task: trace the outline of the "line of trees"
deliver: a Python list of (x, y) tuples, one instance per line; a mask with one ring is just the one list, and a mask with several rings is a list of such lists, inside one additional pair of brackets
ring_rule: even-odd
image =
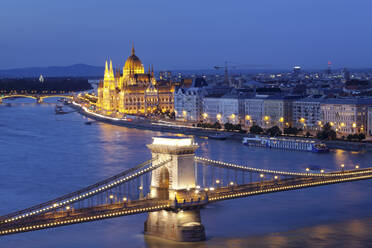
[(213, 123), (215, 124), (206, 123), (200, 122), (202, 123), (197, 123), (197, 127), (206, 128), (221, 129), (222, 127), (220, 123), (218, 122)]
[[(277, 126), (274, 126), (265, 130), (261, 127), (257, 125), (252, 125), (249, 130), (249, 133), (254, 134), (261, 135), (259, 134), (264, 134), (272, 136), (279, 136), (283, 134), (290, 135), (297, 135), (305, 131), (301, 128), (291, 127), (287, 127), (282, 130)], [(329, 123), (326, 123), (322, 128), (322, 130), (317, 133), (316, 137), (321, 140), (337, 140), (337, 135), (336, 131), (334, 131)], [(243, 131), (240, 124), (235, 125), (230, 123), (224, 123), (224, 129), (228, 131)], [(198, 123), (196, 127), (208, 128), (221, 129), (222, 127), (220, 123), (217, 122), (213, 124), (205, 123)], [(360, 141), (365, 139), (367, 137), (361, 133), (359, 134), (351, 134), (346, 137), (348, 141)], [(307, 131), (305, 135), (307, 137), (311, 136), (310, 132)]]
[(366, 138), (365, 134), (361, 133), (357, 134), (350, 134), (346, 137), (348, 141), (360, 141), (365, 139)]

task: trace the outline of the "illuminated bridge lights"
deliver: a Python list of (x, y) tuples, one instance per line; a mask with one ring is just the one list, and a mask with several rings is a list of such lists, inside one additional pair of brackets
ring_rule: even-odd
[(309, 183), (305, 183), (296, 185), (292, 185), (277, 187), (266, 189), (253, 191), (236, 193), (219, 196), (209, 198), (209, 201), (213, 201), (224, 200), (232, 198), (242, 197), (247, 196), (260, 194), (264, 193), (268, 193), (282, 191), (307, 187), (316, 186), (326, 184), (338, 183), (342, 182), (359, 180), (372, 178), (372, 175), (369, 175), (365, 176), (361, 176), (346, 178), (335, 179)]
[(163, 204), (165, 205), (161, 205), (149, 207), (144, 207), (136, 209), (130, 210), (126, 210), (113, 213), (103, 214), (86, 217), (85, 217), (62, 221), (57, 221), (49, 223), (44, 224), (34, 225), (16, 228), (5, 230), (0, 231), (0, 235), (4, 235), (9, 234), (26, 231), (29, 231), (62, 225), (79, 223), (94, 220), (109, 218), (117, 216), (140, 213), (159, 210), (168, 208), (171, 206), (168, 204)]
[[(195, 160), (201, 162), (208, 162), (213, 164), (222, 165), (226, 167), (234, 168), (238, 168), (244, 170), (260, 173), (273, 174), (289, 176), (293, 176), (320, 177), (321, 177), (344, 176), (346, 172), (349, 175), (353, 175), (363, 173), (360, 171), (356, 171), (329, 173), (324, 173), (324, 169), (323, 172), (319, 173), (308, 173), (292, 172), (278, 171), (263, 169), (256, 168), (238, 165), (235, 164), (218, 161), (213, 160), (200, 157), (195, 157)], [(368, 171), (372, 170), (372, 168), (367, 168), (363, 171)]]
[(106, 185), (91, 191), (61, 202), (51, 204), (51, 206), (45, 207), (41, 209), (27, 213), (8, 219), (4, 220), (5, 223), (10, 222), (24, 218), (33, 215), (45, 212), (49, 210), (59, 208), (64, 206), (65, 205), (70, 204), (88, 197), (88, 196), (102, 192), (115, 186), (121, 183), (126, 182), (132, 179), (142, 175), (170, 161), (172, 159), (171, 158), (166, 160), (162, 160), (155, 164), (153, 164), (147, 168), (140, 171), (124, 178), (119, 180), (117, 180)]
[[(251, 191), (247, 189), (236, 187), (234, 182), (230, 182), (230, 185), (235, 188), (230, 191), (221, 192), (213, 187), (203, 189), (209, 197), (209, 201), (216, 201), (268, 193), (283, 191), (328, 184), (367, 179), (372, 178), (372, 168), (368, 168), (360, 170), (353, 170), (334, 173), (302, 173), (278, 171), (254, 168), (223, 162), (203, 158), (195, 157), (195, 161), (230, 168), (248, 171), (259, 174), (262, 179), (268, 175), (272, 175), (272, 180), (268, 181), (264, 184), (260, 183), (263, 188)], [(41, 208), (27, 212), (23, 211), (20, 215), (5, 219), (3, 222), (7, 223), (58, 208), (70, 210), (70, 205), (75, 202), (105, 191), (120, 184), (136, 178), (163, 165), (171, 160), (171, 158), (166, 160), (162, 160), (156, 163), (146, 164), (143, 166), (150, 166), (136, 172), (121, 178), (113, 180), (97, 187), (70, 197), (71, 198), (49, 204)], [(170, 204), (147, 207), (139, 207), (136, 209), (126, 209), (116, 212), (75, 218), (70, 216), (59, 217), (60, 221), (57, 218), (50, 223), (18, 227), (5, 230), (1, 230), (0, 224), (0, 235), (46, 228), (54, 226), (70, 224), (118, 216), (132, 214), (154, 211), (170, 207)], [(282, 175), (287, 176), (302, 176), (304, 181), (311, 178), (312, 182), (305, 182), (287, 181), (287, 185), (283, 185), (277, 186), (283, 182), (278, 180)], [(200, 186), (196, 186), (195, 193), (197, 194), (201, 193)], [(111, 208), (110, 204), (104, 207), (107, 211)], [(123, 202), (127, 201), (127, 197), (123, 197)], [(215, 183), (219, 184), (220, 180), (216, 179)], [(13, 224), (21, 226), (22, 222)], [(74, 218), (67, 220), (61, 220), (64, 218)], [(84, 211), (80, 214), (90, 214)], [(111, 194), (110, 199), (115, 198)], [(27, 218), (23, 222), (27, 224)], [(343, 178), (336, 178), (341, 176)], [(297, 180), (299, 179), (291, 178)]]

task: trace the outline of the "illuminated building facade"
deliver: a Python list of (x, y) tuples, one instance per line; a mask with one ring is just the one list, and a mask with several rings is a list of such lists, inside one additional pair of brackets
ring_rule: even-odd
[(266, 95), (264, 96), (258, 96), (250, 98), (245, 99), (244, 102), (244, 126), (249, 127), (253, 125), (263, 126), (263, 111), (264, 101), (267, 97)]
[(205, 114), (203, 117), (203, 99), (207, 92), (205, 88), (207, 86), (207, 82), (202, 78), (194, 78), (191, 87), (187, 88), (178, 88), (175, 93), (175, 116), (177, 120), (195, 122), (199, 122), (205, 119)]
[(121, 116), (126, 114), (143, 115), (150, 115), (159, 112), (174, 112), (174, 88), (169, 81), (163, 81), (159, 83), (155, 80), (153, 68), (149, 68), (146, 74), (143, 64), (135, 54), (134, 46), (132, 50), (131, 54), (126, 61), (121, 74), (120, 71), (114, 71), (111, 60), (109, 68), (106, 60), (104, 79), (100, 83), (98, 89), (98, 94), (97, 109), (101, 112), (106, 115)]
[(229, 123), (234, 124), (239, 124), (239, 101), (237, 97), (228, 94), (221, 97), (211, 96), (205, 97), (203, 102), (204, 112), (203, 114), (206, 122), (211, 123), (219, 122), (221, 124)]
[(321, 103), (322, 119), (324, 123), (330, 123), (334, 130), (341, 134), (349, 134), (362, 133), (366, 134), (367, 119), (368, 113), (368, 107), (372, 105), (372, 99), (327, 99)]
[(293, 102), (293, 125), (298, 128), (315, 131), (321, 130), (323, 124), (322, 120), (321, 109), (321, 99), (307, 98), (299, 100)]

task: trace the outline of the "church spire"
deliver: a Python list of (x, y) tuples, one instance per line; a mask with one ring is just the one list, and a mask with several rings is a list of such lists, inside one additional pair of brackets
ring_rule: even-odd
[(151, 72), (152, 78), (154, 75), (154, 68), (152, 64), (151, 66)]
[(132, 44), (131, 54), (132, 56), (135, 55), (134, 42)]
[(113, 68), (112, 64), (112, 60), (110, 60), (110, 72), (109, 70), (110, 76), (114, 76)]
[(105, 76), (107, 76), (109, 72), (108, 69), (108, 64), (106, 59), (105, 68)]

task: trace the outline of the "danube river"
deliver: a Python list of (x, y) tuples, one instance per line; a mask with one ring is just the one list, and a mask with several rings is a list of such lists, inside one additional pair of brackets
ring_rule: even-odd
[[(213, 204), (202, 210), (202, 219), (207, 235), (207, 241), (195, 244), (180, 244), (143, 236), (143, 225), (146, 218), (145, 214), (87, 223), (33, 232), (0, 237), (0, 248), (76, 248), (147, 247), (151, 248), (166, 247), (351, 247), (372, 247), (372, 181), (357, 182), (271, 194)], [(37, 105), (31, 100), (11, 100), (12, 107), (0, 106), (0, 215), (16, 210), (25, 208), (70, 192), (122, 171), (150, 158), (151, 154), (145, 145), (152, 142), (152, 136), (163, 135), (157, 132), (138, 130), (98, 123), (83, 125), (88, 120), (76, 113), (64, 115), (55, 115), (53, 102)], [(248, 165), (254, 167), (293, 171), (302, 171), (309, 166), (316, 166), (329, 170), (339, 169), (341, 164), (352, 167), (358, 164), (362, 167), (372, 166), (372, 153), (364, 153), (336, 150), (326, 154), (318, 154), (246, 147), (235, 141), (219, 141), (196, 138), (200, 147), (197, 151), (198, 155), (213, 159)]]

